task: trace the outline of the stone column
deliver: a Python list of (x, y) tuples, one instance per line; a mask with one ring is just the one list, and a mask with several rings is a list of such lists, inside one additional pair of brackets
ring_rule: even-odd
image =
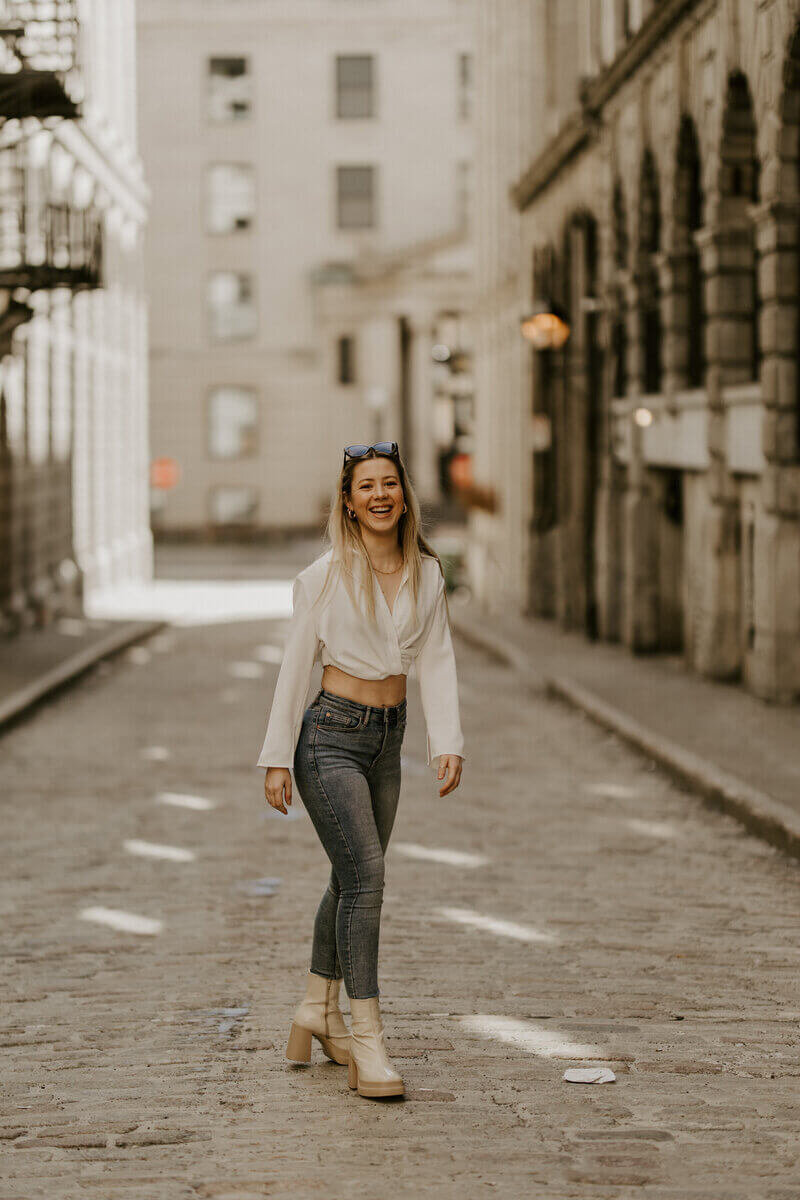
[(708, 406), (708, 446), (710, 462), (708, 477), (708, 505), (704, 518), (704, 561), (698, 565), (703, 574), (700, 591), (703, 598), (696, 619), (692, 648), (694, 669), (712, 678), (729, 679), (739, 676), (742, 666), (740, 556), (740, 521), (737, 488), (726, 463), (727, 415), (723, 398), (724, 385), (746, 382), (752, 375), (753, 245), (750, 224), (731, 224), (721, 227), (697, 231), (695, 237), (701, 252), (706, 316), (706, 386)]
[(611, 432), (611, 400), (615, 399), (616, 355), (612, 333), (618, 318), (618, 294), (615, 288), (608, 288), (600, 298), (600, 317), (597, 328), (597, 341), (603, 355), (603, 369), (601, 382), (599, 454), (599, 473), (596, 504), (596, 531), (595, 546), (598, 635), (603, 640), (618, 641), (621, 633), (621, 598), (619, 594), (619, 583), (622, 578), (620, 557), (621, 541), (620, 515), (622, 507), (619, 496), (621, 468), (614, 460)]
[(760, 331), (762, 354), (763, 449), (767, 464), (761, 483), (761, 511), (757, 513), (754, 535), (755, 580), (754, 597), (754, 643), (746, 657), (747, 682), (758, 695), (775, 701), (788, 703), (800, 696), (800, 475), (798, 421), (798, 269), (800, 205), (771, 203), (760, 206), (755, 213), (759, 259), (759, 280), (762, 303)]
[[(631, 451), (624, 502), (622, 640), (633, 652), (655, 651), (658, 643), (658, 565), (655, 533), (657, 516), (648, 486), (642, 447), (642, 430), (631, 417)], [(643, 353), (643, 338), (638, 283), (631, 274), (624, 280), (629, 368), (628, 395), (634, 407), (642, 394), (644, 374)]]

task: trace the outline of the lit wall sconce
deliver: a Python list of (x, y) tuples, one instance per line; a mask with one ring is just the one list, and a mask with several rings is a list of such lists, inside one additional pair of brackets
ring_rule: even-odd
[(520, 325), (522, 336), (538, 350), (556, 350), (564, 346), (570, 335), (570, 328), (564, 311), (551, 300), (539, 300), (534, 303), (533, 311), (521, 320)]

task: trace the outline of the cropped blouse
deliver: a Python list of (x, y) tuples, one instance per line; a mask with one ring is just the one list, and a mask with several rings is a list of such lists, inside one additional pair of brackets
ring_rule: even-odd
[[(372, 625), (366, 613), (355, 607), (337, 569), (320, 604), (311, 607), (321, 592), (333, 552), (330, 548), (296, 576), (293, 586), (293, 612), (280, 670), (275, 687), (266, 734), (257, 763), (258, 767), (293, 767), (294, 753), (298, 741), (312, 669), (316, 660), (368, 681), (408, 672), (414, 662), (427, 730), (427, 764), (443, 753), (463, 756), (463, 740), (459, 716), (456, 665), (445, 604), (445, 583), (436, 558), (423, 554), (415, 622), (406, 563), (392, 611), (375, 576), (377, 628)], [(357, 574), (355, 594), (362, 578)], [(364, 567), (356, 559), (356, 571)]]

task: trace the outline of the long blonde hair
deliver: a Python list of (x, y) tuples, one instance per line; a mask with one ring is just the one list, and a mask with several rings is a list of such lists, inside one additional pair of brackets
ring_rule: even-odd
[[(346, 496), (350, 496), (355, 465), (367, 458), (385, 458), (396, 466), (406, 508), (398, 523), (398, 544), (409, 569), (408, 576), (415, 622), (417, 615), (417, 604), (422, 571), (422, 554), (427, 554), (436, 560), (443, 577), (445, 573), (440, 558), (421, 532), (420, 508), (412, 483), (400, 455), (382, 455), (370, 448), (366, 455), (359, 458), (348, 458), (344, 461), (333, 493), (325, 533), (326, 539), (333, 551), (323, 586), (316, 600), (321, 600), (332, 577), (339, 572), (353, 604), (358, 609), (358, 603), (355, 592), (356, 564), (361, 563), (364, 596), (368, 617), (372, 624), (377, 626), (375, 603), (374, 581), (377, 577), (362, 539), (359, 522), (347, 515)], [(449, 607), (445, 590), (445, 604), (449, 623)]]

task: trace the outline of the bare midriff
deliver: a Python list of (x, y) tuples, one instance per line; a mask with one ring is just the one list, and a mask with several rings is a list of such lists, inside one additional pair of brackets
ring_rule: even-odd
[(324, 689), (332, 693), (365, 705), (386, 707), (398, 704), (406, 697), (406, 674), (393, 675), (377, 680), (367, 680), (351, 675), (328, 663), (324, 668), (321, 682)]

